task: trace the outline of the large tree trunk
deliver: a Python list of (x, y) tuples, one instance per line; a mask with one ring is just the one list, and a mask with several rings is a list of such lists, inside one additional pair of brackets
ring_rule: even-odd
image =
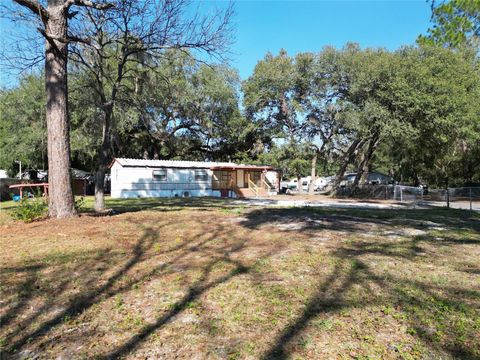
[(96, 171), (95, 176), (95, 201), (94, 208), (96, 212), (103, 212), (105, 209), (104, 191), (105, 183), (106, 166), (104, 164), (100, 163)]
[(357, 191), (360, 181), (366, 172), (368, 176), (368, 166), (370, 162), (372, 156), (378, 144), (379, 139), (378, 135), (374, 135), (374, 136), (369, 142), (367, 150), (363, 157), (363, 158), (359, 165), (352, 187), (352, 196)]
[(301, 179), (301, 175), (297, 175), (297, 190), (299, 194), (302, 194), (303, 192), (303, 187)]
[(310, 182), (308, 192), (309, 190), (309, 195), (314, 195), (315, 182), (316, 178), (316, 167), (318, 155), (318, 152), (315, 152), (312, 158), (311, 165), (311, 180)]
[[(67, 71), (68, 44), (51, 39), (46, 42), (45, 78), (47, 103), (46, 110), (46, 116), (48, 135), (48, 168), (49, 190), (49, 217), (62, 218), (73, 216), (75, 212), (71, 183), (70, 164), (70, 150), (68, 104)], [(67, 39), (67, 18), (63, 6), (63, 0), (48, 0), (48, 6), (49, 16), (46, 28), (52, 38)]]
[(365, 140), (356, 139), (350, 146), (347, 151), (345, 155), (344, 160), (341, 165), (336, 175), (336, 178), (334, 183), (333, 188), (336, 191), (340, 185), (348, 165), (353, 161), (355, 153), (356, 150), (362, 146), (365, 142)]
[(101, 212), (105, 211), (105, 200), (104, 196), (105, 180), (105, 176), (108, 164), (110, 157), (110, 131), (113, 108), (112, 104), (110, 104), (105, 107), (104, 121), (102, 131), (102, 143), (101, 150), (99, 155), (99, 159), (98, 166), (95, 176), (95, 203), (94, 207), (96, 212)]

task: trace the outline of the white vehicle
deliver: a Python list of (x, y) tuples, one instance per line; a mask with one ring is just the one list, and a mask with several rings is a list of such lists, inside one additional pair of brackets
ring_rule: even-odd
[[(288, 191), (286, 190), (293, 191), (298, 191), (299, 186), (298, 185), (298, 180), (297, 178), (293, 178), (292, 180), (286, 181), (281, 182), (281, 187), (283, 191)], [(309, 186), (311, 181), (311, 176), (306, 176), (308, 177), (304, 177), (300, 178), (301, 188), (302, 186), (302, 191), (306, 192), (309, 190)]]
[(315, 191), (324, 191), (329, 185), (333, 184), (334, 180), (335, 180), (335, 176), (330, 176), (326, 177), (318, 177), (315, 181)]
[(295, 191), (297, 190), (297, 186), (298, 180), (296, 179), (297, 178), (286, 181), (282, 181), (280, 185), (282, 192), (291, 191)]
[(302, 178), (301, 179), (302, 185), (302, 189), (304, 192), (308, 192), (309, 190), (310, 185), (311, 181), (311, 177), (309, 175), (308, 177)]

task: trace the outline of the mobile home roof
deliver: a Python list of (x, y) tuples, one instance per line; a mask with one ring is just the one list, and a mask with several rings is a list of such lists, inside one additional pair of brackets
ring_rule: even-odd
[(142, 159), (120, 158), (115, 158), (112, 163), (111, 166), (117, 161), (121, 166), (126, 167), (155, 167), (178, 168), (207, 168), (223, 166), (235, 166), (235, 164), (226, 162), (205, 162), (191, 161), (169, 160), (150, 160)]
[(203, 169), (226, 170), (240, 169), (253, 170), (273, 170), (271, 166), (235, 164), (230, 162), (207, 162), (191, 161), (169, 160), (152, 160), (140, 159), (120, 158), (116, 158), (111, 163), (110, 168), (116, 162), (123, 167), (136, 167), (159, 168), (196, 168)]

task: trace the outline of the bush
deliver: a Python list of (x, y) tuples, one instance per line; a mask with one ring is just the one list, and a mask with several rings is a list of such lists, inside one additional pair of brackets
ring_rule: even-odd
[(75, 197), (74, 200), (74, 206), (77, 213), (83, 210), (84, 209), (86, 204), (85, 199), (82, 195), (81, 197)]
[(19, 206), (14, 209), (12, 215), (16, 219), (28, 223), (38, 219), (44, 218), (47, 214), (48, 210), (48, 204), (46, 199), (40, 198), (35, 198), (33, 199), (23, 198), (20, 203)]

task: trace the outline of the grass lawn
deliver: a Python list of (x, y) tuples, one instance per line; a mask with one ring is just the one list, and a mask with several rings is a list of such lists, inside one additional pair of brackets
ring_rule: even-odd
[(1, 318), (0, 345), (5, 357), (84, 359), (136, 358), (164, 359), (480, 359), (480, 215), (458, 210), (362, 210), (356, 209), (239, 207), (226, 199), (110, 200), (107, 206), (116, 210), (116, 215), (97, 217), (87, 214), (68, 220), (49, 220), (27, 224), (11, 221), (7, 213), (16, 205), (2, 202), (0, 213)]

